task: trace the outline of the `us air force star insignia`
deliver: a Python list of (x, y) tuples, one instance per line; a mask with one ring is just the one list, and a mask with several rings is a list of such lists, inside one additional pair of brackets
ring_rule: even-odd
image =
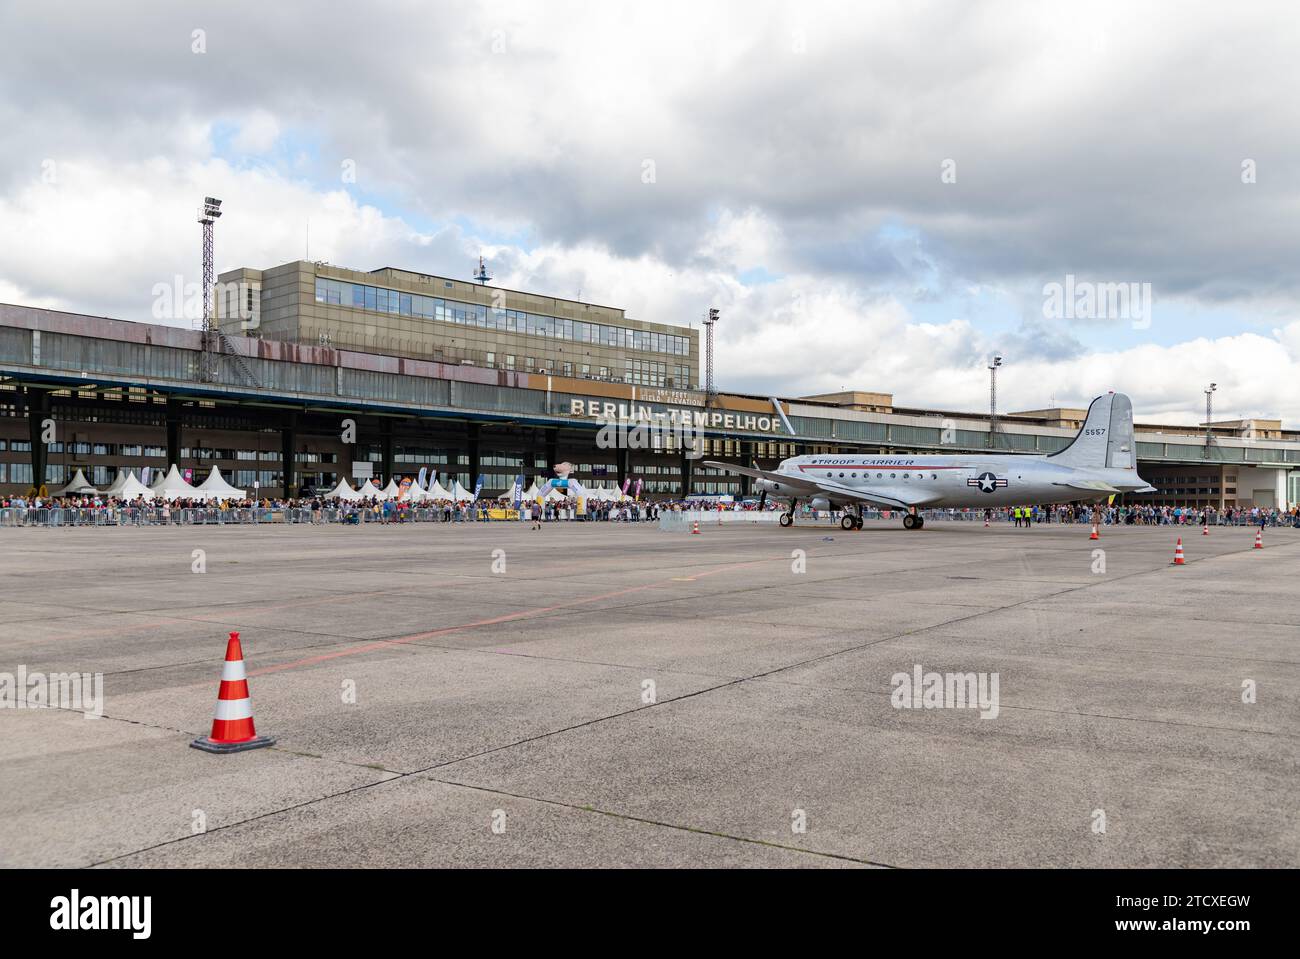
[(976, 477), (967, 479), (967, 486), (978, 486), (981, 492), (990, 493), (994, 492), (998, 487), (1004, 487), (1008, 484), (1006, 479), (997, 477), (996, 475), (990, 472), (985, 472)]

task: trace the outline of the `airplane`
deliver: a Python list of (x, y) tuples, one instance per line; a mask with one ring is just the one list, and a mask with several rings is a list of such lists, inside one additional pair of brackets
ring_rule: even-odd
[(754, 478), (762, 503), (768, 494), (789, 499), (790, 509), (779, 517), (781, 527), (792, 527), (795, 507), (802, 498), (815, 509), (847, 509), (840, 522), (844, 530), (862, 529), (862, 508), (867, 505), (902, 510), (904, 529), (917, 530), (925, 526), (919, 508), (977, 508), (1040, 504), (1077, 500), (1099, 500), (1119, 493), (1156, 491), (1136, 473), (1132, 406), (1128, 395), (1112, 392), (1093, 399), (1080, 432), (1064, 449), (1048, 454), (973, 453), (930, 455), (823, 454), (798, 456), (782, 461), (774, 472), (705, 460), (703, 465)]

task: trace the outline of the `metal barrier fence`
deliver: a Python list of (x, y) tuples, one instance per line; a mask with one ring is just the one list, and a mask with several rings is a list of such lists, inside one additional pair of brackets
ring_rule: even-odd
[[(414, 506), (388, 515), (370, 508), (330, 507), (316, 511), (305, 507), (251, 508), (178, 508), (150, 506), (140, 507), (70, 508), (0, 508), (0, 527), (66, 527), (115, 526), (120, 527), (337, 524), (353, 525), (452, 522), (493, 522), (529, 520), (514, 510), (494, 509), (487, 519), (473, 511)], [(776, 523), (782, 510), (662, 510), (658, 518), (661, 531), (685, 531), (698, 521), (701, 525)], [(1177, 519), (1158, 517), (1140, 518), (1135, 522), (1107, 515), (1101, 518), (1102, 525), (1144, 525), (1199, 526), (1200, 520), (1190, 515)], [(645, 514), (580, 515), (571, 509), (562, 509), (546, 521), (644, 521)], [(983, 522), (984, 512), (934, 509), (920, 511), (927, 521)], [(842, 511), (798, 511), (795, 522), (838, 522)], [(1035, 521), (1035, 525), (1087, 525), (1092, 519), (1085, 511), (1072, 519), (1056, 514)], [(1211, 526), (1259, 526), (1258, 518), (1211, 516)], [(902, 510), (864, 509), (863, 517), (872, 520), (899, 519)], [(1269, 527), (1300, 526), (1300, 519), (1285, 515), (1266, 520)], [(1012, 519), (1000, 511), (992, 512), (991, 521), (1010, 523)]]

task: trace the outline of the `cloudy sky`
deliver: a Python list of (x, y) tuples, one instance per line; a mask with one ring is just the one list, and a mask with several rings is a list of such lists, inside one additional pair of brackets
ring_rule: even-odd
[(482, 252), (501, 285), (623, 307), (637, 319), (695, 324), (711, 304), (722, 310), (716, 366), (721, 387), (787, 395), (850, 388), (892, 392), (900, 405), (986, 410), (989, 355), (1003, 354), (1002, 409), (1081, 404), (1109, 388), (1131, 393), (1139, 419), (1199, 422), (1205, 384), (1217, 381), (1216, 414), (1277, 416), (1300, 426), (1300, 174), (1299, 21), (1289, 4), (970, 3), (533, 2), (64, 2), (8, 1), (0, 13), (0, 300), (149, 321), (158, 282), (197, 282), (200, 248), (194, 208), (206, 193), (226, 201), (217, 239), (217, 270), (298, 260), (309, 257), (364, 270), (386, 265), (467, 278)]

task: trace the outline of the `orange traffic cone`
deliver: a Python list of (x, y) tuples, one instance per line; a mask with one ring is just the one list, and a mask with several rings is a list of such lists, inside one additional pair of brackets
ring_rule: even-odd
[(1180, 536), (1177, 540), (1174, 556), (1173, 565), (1185, 565), (1185, 559)]
[(216, 753), (225, 753), (270, 746), (276, 741), (272, 738), (257, 736), (254, 726), (251, 703), (240, 641), (238, 632), (230, 632), (217, 703), (210, 735), (194, 740), (190, 745), (195, 748)]
[(1100, 538), (1098, 529), (1095, 524), (1092, 528), (1089, 539), (1092, 540), (1097, 540)]
[(1209, 535), (1209, 531), (1208, 524), (1203, 526), (1202, 535), (1207, 536)]
[(698, 535), (700, 532), (698, 519), (693, 522), (692, 534)]
[(987, 517), (984, 521), (984, 527), (986, 528), (990, 527), (990, 523)]
[(1263, 549), (1262, 536), (1262, 527), (1257, 533), (1256, 540), (1253, 548), (1258, 549)]

